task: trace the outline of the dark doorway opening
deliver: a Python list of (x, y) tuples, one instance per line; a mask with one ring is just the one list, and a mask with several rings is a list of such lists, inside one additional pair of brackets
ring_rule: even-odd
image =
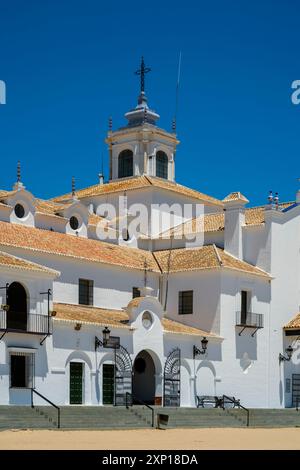
[(112, 364), (103, 364), (103, 387), (102, 385), (103, 391), (103, 404), (106, 405), (110, 405), (114, 404), (114, 392), (115, 370), (115, 366)]
[(22, 330), (26, 331), (27, 327), (27, 296), (26, 292), (24, 288), (19, 282), (14, 282), (9, 285), (7, 292), (7, 302), (9, 306), (9, 310), (7, 313), (7, 329)]
[(27, 386), (26, 381), (26, 357), (24, 356), (15, 355), (11, 355), (11, 387), (21, 388), (25, 388)]
[(133, 371), (133, 402), (137, 404), (139, 399), (150, 405), (154, 405), (155, 401), (155, 367), (154, 362), (150, 354), (146, 351), (141, 351), (136, 358), (134, 362)]
[(82, 392), (83, 374), (83, 363), (77, 362), (71, 362), (70, 365), (70, 404), (82, 404), (82, 400), (83, 396)]

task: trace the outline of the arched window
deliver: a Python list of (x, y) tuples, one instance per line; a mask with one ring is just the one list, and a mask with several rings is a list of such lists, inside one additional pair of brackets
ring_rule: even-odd
[(168, 179), (168, 158), (165, 152), (161, 151), (158, 151), (156, 154), (156, 176), (161, 178)]
[(7, 329), (26, 330), (27, 328), (27, 296), (26, 292), (24, 288), (19, 282), (14, 282), (9, 285), (7, 293), (7, 301), (9, 308), (7, 319)]
[(127, 149), (120, 152), (118, 159), (118, 178), (134, 176), (133, 175), (133, 153), (131, 150)]

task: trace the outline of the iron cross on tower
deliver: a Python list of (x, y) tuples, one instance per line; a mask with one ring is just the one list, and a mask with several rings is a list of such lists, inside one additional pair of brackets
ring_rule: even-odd
[(135, 73), (136, 75), (140, 75), (141, 79), (140, 80), (141, 93), (144, 93), (145, 89), (145, 74), (151, 71), (151, 68), (147, 67), (145, 67), (144, 59), (142, 56), (141, 60), (141, 64), (140, 69), (138, 69)]

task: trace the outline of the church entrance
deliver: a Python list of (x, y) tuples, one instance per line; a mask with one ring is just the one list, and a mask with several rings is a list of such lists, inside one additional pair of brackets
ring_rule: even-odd
[(132, 385), (133, 393), (133, 403), (138, 403), (138, 400), (141, 400), (146, 403), (150, 405), (154, 405), (155, 397), (155, 366), (153, 360), (151, 356), (147, 351), (144, 350), (139, 353), (134, 362), (133, 369), (133, 381)]

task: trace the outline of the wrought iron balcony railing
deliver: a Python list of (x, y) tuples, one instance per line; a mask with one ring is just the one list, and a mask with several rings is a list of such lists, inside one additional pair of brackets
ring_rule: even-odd
[(5, 332), (15, 332), (45, 335), (50, 335), (52, 332), (52, 318), (47, 315), (39, 314), (28, 314), (20, 313), (0, 310), (0, 331)]
[(259, 328), (263, 328), (263, 315), (261, 314), (246, 312), (237, 312), (236, 319), (236, 325), (239, 326), (245, 326)]
[(236, 312), (236, 326), (238, 326), (243, 328), (239, 334), (240, 335), (245, 328), (253, 328), (256, 330), (255, 331), (252, 335), (253, 337), (256, 332), (259, 329), (263, 328), (263, 314), (259, 314), (250, 312), (243, 312), (240, 311)]

